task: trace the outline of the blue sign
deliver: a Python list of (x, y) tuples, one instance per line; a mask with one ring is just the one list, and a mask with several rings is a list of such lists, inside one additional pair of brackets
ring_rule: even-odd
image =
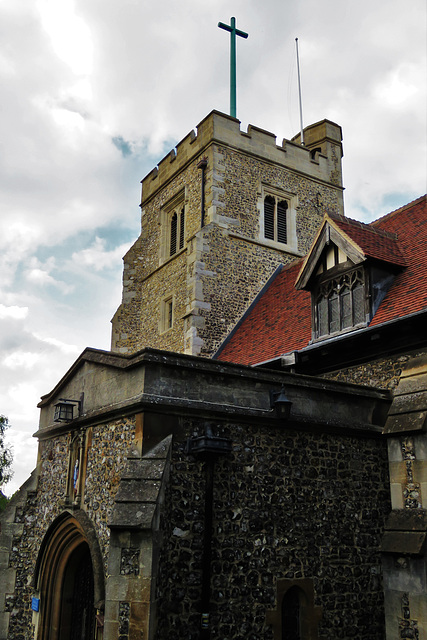
[(33, 611), (37, 612), (39, 611), (40, 599), (35, 597), (32, 597), (32, 602), (31, 607)]

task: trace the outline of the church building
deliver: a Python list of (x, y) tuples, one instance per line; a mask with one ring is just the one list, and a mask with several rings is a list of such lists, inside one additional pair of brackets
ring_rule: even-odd
[(142, 181), (141, 234), (124, 258), (123, 298), (112, 321), (111, 351), (87, 348), (40, 403), (38, 465), (0, 518), (0, 640), (240, 640), (394, 640), (427, 638), (427, 576), (425, 556), (427, 531), (427, 342), (425, 329), (427, 308), (426, 201), (423, 197), (367, 226), (344, 216), (341, 164), (342, 138), (340, 126), (326, 120), (305, 128), (303, 147), (298, 137), (277, 145), (275, 135), (251, 125), (244, 132), (235, 118), (213, 111)]

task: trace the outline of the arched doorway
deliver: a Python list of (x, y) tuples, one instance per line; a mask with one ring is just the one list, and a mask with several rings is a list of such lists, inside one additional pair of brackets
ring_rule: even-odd
[(86, 543), (81, 543), (70, 556), (64, 571), (61, 604), (61, 610), (59, 622), (59, 640), (80, 640), (93, 639), (95, 635), (94, 583), (93, 570), (89, 548)]
[(303, 605), (302, 602), (304, 593), (297, 587), (293, 586), (283, 596), (281, 608), (282, 618), (282, 640), (303, 640), (302, 631), (301, 617)]
[(84, 513), (72, 514), (65, 512), (52, 524), (45, 537), (41, 547), (35, 573), (34, 585), (40, 597), (40, 610), (36, 636), (37, 640), (89, 640), (102, 638), (102, 628), (96, 618), (96, 610), (103, 606), (104, 592), (104, 582), (101, 556), (92, 525)]
[(266, 612), (266, 622), (272, 625), (274, 640), (318, 640), (318, 627), (322, 614), (321, 607), (315, 605), (314, 581), (308, 577), (301, 579), (278, 579), (276, 584), (277, 594), (277, 605), (275, 609)]

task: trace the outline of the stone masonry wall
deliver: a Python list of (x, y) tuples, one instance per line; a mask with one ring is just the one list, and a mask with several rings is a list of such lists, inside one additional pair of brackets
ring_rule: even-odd
[[(148, 346), (198, 355), (211, 356), (280, 263), (285, 264), (306, 253), (326, 211), (341, 212), (341, 189), (260, 157), (221, 145), (212, 143), (196, 158), (175, 175), (147, 201), (143, 201), (141, 236), (125, 257), (123, 283), (123, 301), (113, 319), (112, 350), (131, 353)], [(281, 249), (280, 245), (272, 246), (260, 239), (261, 189), (262, 184), (297, 195), (296, 223), (298, 250)], [(162, 208), (179, 192), (185, 192), (186, 213), (185, 234), (185, 249), (165, 261), (162, 251), (165, 235), (161, 218)], [(174, 293), (174, 318), (172, 330), (160, 332), (161, 300)], [(201, 230), (201, 170), (196, 167), (201, 157), (207, 157), (205, 208), (205, 225)]]
[[(339, 211), (339, 192), (327, 186), (255, 157), (244, 155), (234, 150), (215, 146), (216, 168), (214, 186), (218, 193), (215, 216), (211, 217), (219, 224), (212, 224), (203, 230), (203, 253), (200, 258), (204, 270), (200, 277), (205, 307), (200, 308), (199, 315), (204, 321), (199, 321), (198, 336), (203, 340), (200, 355), (209, 356), (213, 354), (279, 265), (291, 262), (297, 257), (306, 253), (320, 225), (325, 209)], [(298, 242), (298, 254), (271, 247), (260, 240), (260, 200), (262, 183), (297, 194), (299, 206), (296, 211), (296, 223)]]
[[(124, 353), (131, 353), (145, 347), (153, 347), (180, 352), (184, 351), (184, 316), (187, 311), (191, 295), (188, 290), (187, 266), (189, 249), (188, 242), (200, 227), (201, 211), (201, 172), (197, 167), (198, 158), (180, 173), (148, 202), (142, 206), (141, 225), (141, 235), (124, 259), (123, 292), (122, 303), (113, 319), (112, 340), (112, 350)], [(161, 245), (162, 239), (161, 210), (171, 199), (184, 190), (185, 192), (186, 211), (185, 228), (185, 249), (170, 258), (162, 259)], [(174, 325), (172, 330), (162, 334), (159, 330), (161, 301), (164, 297), (174, 292)], [(207, 151), (208, 162), (212, 163), (212, 158)]]
[(386, 389), (394, 390), (398, 385), (401, 373), (405, 366), (412, 358), (420, 356), (427, 353), (425, 349), (421, 349), (406, 353), (383, 357), (351, 367), (341, 369), (341, 370), (321, 375), (328, 379), (366, 385)]
[[(277, 609), (276, 586), (278, 580), (307, 578), (313, 582), (316, 607), (321, 607), (322, 617), (318, 632), (319, 640), (343, 639), (384, 640), (384, 623), (380, 547), (384, 519), (390, 508), (388, 485), (386, 443), (378, 439), (365, 439), (281, 429), (234, 424), (217, 427), (216, 434), (232, 438), (233, 452), (215, 462), (214, 477), (211, 600), (211, 640), (273, 640), (272, 628), (266, 621), (267, 612)], [(173, 637), (179, 640), (195, 640), (199, 638), (204, 500), (204, 463), (184, 454), (185, 437), (174, 441), (170, 480), (163, 517), (164, 542), (160, 557), (157, 587), (158, 607), (157, 640)], [(187, 422), (184, 427), (188, 435), (201, 433), (201, 426)]]
[[(22, 535), (15, 540), (9, 562), (10, 566), (16, 569), (16, 579), (15, 592), (7, 598), (7, 609), (11, 612), (10, 619), (8, 640), (29, 640), (33, 638), (31, 602), (33, 588), (28, 580), (28, 576), (33, 576), (39, 549), (48, 528), (64, 509), (64, 496), (67, 473), (70, 433), (40, 442), (40, 472), (37, 491), (29, 494), (25, 507), (16, 510), (15, 521), (24, 525)], [(119, 481), (126, 462), (125, 458), (134, 439), (134, 420), (124, 419), (107, 424), (95, 426), (92, 433), (92, 445), (88, 451), (88, 458), (85, 490), (82, 499), (82, 506), (94, 525), (106, 565), (108, 559), (109, 533), (107, 522), (110, 516)]]

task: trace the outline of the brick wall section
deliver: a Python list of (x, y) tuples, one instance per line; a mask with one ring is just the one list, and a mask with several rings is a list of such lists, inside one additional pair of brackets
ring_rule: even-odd
[[(293, 431), (234, 424), (218, 429), (217, 434), (232, 438), (233, 453), (215, 462), (212, 579), (212, 640), (228, 640), (239, 638), (273, 640), (272, 629), (266, 622), (266, 610), (276, 609), (276, 580), (283, 578), (308, 578), (314, 581), (315, 605), (322, 608), (323, 615), (318, 637), (322, 640), (356, 638), (360, 640), (384, 640), (384, 629), (380, 545), (384, 519), (390, 508), (388, 487), (386, 443), (377, 439), (368, 440)], [(163, 524), (165, 534), (157, 586), (158, 606), (157, 640), (169, 637), (190, 640), (198, 638), (204, 499), (204, 465), (184, 455), (184, 440), (175, 440)], [(187, 423), (189, 433), (197, 433), (197, 425)]]

